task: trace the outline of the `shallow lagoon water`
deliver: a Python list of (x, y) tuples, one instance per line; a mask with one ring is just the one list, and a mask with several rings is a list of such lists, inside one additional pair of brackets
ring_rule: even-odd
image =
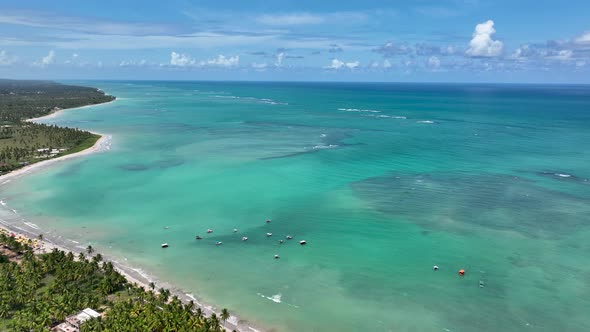
[[(64, 112), (46, 123), (80, 127), (113, 135), (112, 150), (61, 164), (1, 186), (0, 198), (21, 217), (48, 231), (57, 231), (85, 246), (90, 244), (146, 272), (269, 329), (281, 331), (522, 331), (589, 330), (587, 310), (590, 306), (590, 148), (590, 87), (578, 86), (460, 85), (392, 84), (164, 82), (74, 82), (97, 87), (119, 97), (115, 103)], [(295, 238), (280, 245), (277, 241), (289, 233)], [(468, 271), (462, 279), (456, 275), (461, 267)], [(164, 241), (171, 245), (166, 251), (159, 247)], [(304, 238), (309, 245), (297, 245)]]

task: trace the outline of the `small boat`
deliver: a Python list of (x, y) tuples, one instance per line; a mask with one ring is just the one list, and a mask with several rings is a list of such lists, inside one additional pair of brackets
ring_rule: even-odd
[(194, 238), (197, 240), (201, 240), (202, 238), (202, 237), (198, 235)]
[(164, 229), (169, 229), (169, 227), (167, 226), (165, 226)]
[(233, 231), (234, 233), (238, 232), (238, 229), (236, 228), (235, 227)]
[(272, 233), (266, 233), (267, 238), (268, 237), (272, 236)]
[(271, 219), (266, 219), (266, 223), (270, 223), (271, 221)]
[(286, 238), (287, 240), (291, 240), (293, 237), (291, 235), (287, 235)]
[(277, 241), (280, 243), (278, 244), (281, 244), (285, 241), (282, 240)]
[(207, 228), (207, 233), (212, 233), (213, 231), (214, 230), (208, 229)]
[(275, 255), (274, 256), (275, 259), (279, 259), (281, 257), (277, 254)]
[(301, 240), (300, 243), (300, 245), (306, 245), (306, 241), (305, 240)]
[(223, 243), (221, 241), (217, 241), (216, 244), (216, 245), (220, 245)]
[(169, 246), (168, 243), (164, 243), (162, 244), (161, 245), (162, 248), (167, 248)]
[(246, 236), (242, 237), (242, 241), (247, 241), (248, 239), (248, 237), (244, 237)]

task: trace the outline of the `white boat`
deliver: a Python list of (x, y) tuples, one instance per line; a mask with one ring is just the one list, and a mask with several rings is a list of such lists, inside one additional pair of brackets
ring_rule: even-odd
[(207, 229), (207, 233), (211, 233), (214, 231), (211, 229)]
[(267, 238), (268, 237), (272, 236), (272, 233), (266, 233)]
[(248, 237), (244, 237), (246, 236), (242, 237), (242, 241), (247, 241), (248, 239)]
[(162, 244), (161, 245), (162, 248), (167, 248), (169, 246), (168, 243), (164, 243)]
[(293, 237), (291, 235), (287, 235), (286, 238), (287, 240), (291, 240)]
[(220, 241), (216, 242), (216, 245), (221, 245), (222, 243), (223, 242)]
[(275, 259), (279, 259), (281, 257), (277, 254), (275, 255), (274, 256)]
[(235, 227), (233, 231), (234, 233), (238, 232), (238, 229), (236, 228)]
[(305, 240), (301, 240), (300, 243), (300, 245), (305, 245), (306, 243), (306, 241)]

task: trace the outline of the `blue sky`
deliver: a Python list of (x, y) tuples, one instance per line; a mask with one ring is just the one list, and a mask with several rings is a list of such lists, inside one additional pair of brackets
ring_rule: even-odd
[(178, 0), (156, 1), (69, 1), (21, 1), (0, 1), (0, 77), (14, 78), (85, 79), (173, 79), (373, 81), (590, 83), (590, 1), (493, 0), (335, 1), (304, 0), (196, 1)]

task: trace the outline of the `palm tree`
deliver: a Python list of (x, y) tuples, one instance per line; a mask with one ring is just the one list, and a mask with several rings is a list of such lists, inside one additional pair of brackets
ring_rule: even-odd
[(91, 245), (88, 245), (87, 249), (86, 247), (86, 250), (88, 254), (92, 254), (94, 251), (93, 247)]
[(230, 314), (228, 310), (225, 308), (223, 308), (221, 312), (220, 318), (221, 318), (224, 323), (227, 319), (231, 318), (230, 317)]
[(150, 282), (149, 284), (149, 288), (152, 290), (156, 289), (155, 288), (155, 283), (154, 282)]
[(37, 238), (42, 241), (43, 241), (43, 234), (39, 234)]

